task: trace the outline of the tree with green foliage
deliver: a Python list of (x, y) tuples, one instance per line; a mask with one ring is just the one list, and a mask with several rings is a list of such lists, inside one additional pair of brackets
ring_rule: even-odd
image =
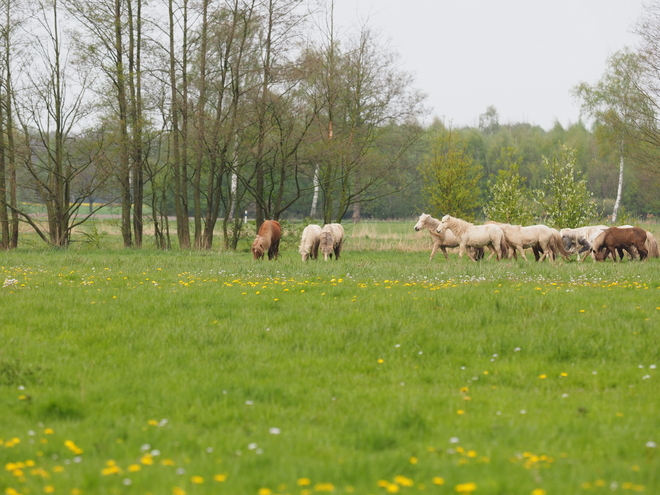
[(576, 228), (598, 217), (597, 205), (592, 201), (592, 193), (587, 190), (587, 180), (581, 177), (575, 169), (576, 159), (576, 150), (564, 145), (558, 154), (550, 158), (544, 157), (544, 165), (548, 176), (543, 181), (544, 189), (538, 189), (534, 191), (537, 203), (541, 206), (545, 218), (544, 222), (555, 228)]
[(465, 144), (454, 130), (443, 126), (432, 143), (430, 153), (422, 162), (419, 168), (422, 178), (422, 192), (430, 212), (434, 215), (449, 214), (469, 221), (474, 219), (476, 210), (480, 205), (480, 192), (478, 183), (482, 175), (482, 168), (471, 157), (467, 152)]
[(484, 214), (491, 220), (511, 224), (529, 225), (534, 217), (531, 192), (526, 185), (526, 179), (519, 174), (519, 167), (522, 157), (518, 156), (514, 147), (502, 148), (500, 158), (496, 161), (499, 169), (496, 179), (488, 181), (489, 201), (483, 209)]
[(617, 142), (619, 154), (619, 169), (617, 193), (611, 220), (615, 224), (622, 203), (624, 171), (624, 160), (629, 146), (630, 136), (625, 130), (639, 124), (640, 116), (644, 120), (643, 116), (648, 110), (642, 113), (638, 110), (646, 104), (644, 98), (639, 91), (637, 82), (640, 70), (640, 55), (624, 51), (616, 54), (609, 59), (609, 68), (600, 81), (594, 85), (582, 83), (575, 88), (574, 94), (582, 100), (582, 111), (593, 117), (601, 130), (610, 131), (598, 133), (606, 139)]

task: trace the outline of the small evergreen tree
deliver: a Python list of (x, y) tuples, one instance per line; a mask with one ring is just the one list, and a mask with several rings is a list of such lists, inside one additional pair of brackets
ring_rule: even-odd
[(532, 221), (534, 216), (532, 206), (531, 192), (526, 185), (526, 180), (519, 173), (519, 165), (522, 157), (516, 157), (515, 148), (501, 148), (500, 157), (497, 161), (499, 170), (496, 179), (488, 181), (489, 201), (482, 211), (490, 220), (512, 224), (529, 225)]
[(478, 183), (482, 175), (481, 166), (473, 161), (465, 149), (465, 144), (451, 128), (447, 129), (443, 127), (433, 143), (430, 155), (421, 162), (419, 169), (423, 180), (422, 191), (431, 215), (440, 216), (447, 214), (470, 221), (474, 219), (476, 211), (479, 205), (479, 188)]
[(587, 189), (587, 179), (579, 177), (575, 170), (576, 150), (564, 145), (557, 156), (550, 159), (544, 156), (544, 163), (548, 176), (543, 181), (546, 190), (535, 190), (536, 200), (543, 210), (546, 223), (555, 228), (575, 228), (595, 219), (598, 215), (597, 205), (592, 201), (592, 194)]

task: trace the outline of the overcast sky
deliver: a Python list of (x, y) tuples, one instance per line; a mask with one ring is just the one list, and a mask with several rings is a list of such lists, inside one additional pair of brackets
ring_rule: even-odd
[(390, 48), (400, 54), (402, 68), (415, 76), (416, 86), (428, 95), (428, 104), (436, 115), (458, 127), (466, 125), (477, 126), (479, 116), (491, 105), (497, 109), (501, 124), (524, 122), (551, 129), (557, 121), (565, 127), (579, 120), (580, 105), (571, 95), (571, 89), (581, 82), (596, 83), (605, 72), (608, 57), (626, 46), (635, 47), (639, 40), (632, 32), (636, 22), (643, 13), (643, 0), (335, 0), (335, 22), (349, 30), (356, 30), (365, 23), (381, 34), (383, 43), (388, 42)]

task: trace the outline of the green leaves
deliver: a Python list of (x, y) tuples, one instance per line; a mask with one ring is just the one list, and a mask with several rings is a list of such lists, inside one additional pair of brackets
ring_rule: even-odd
[(555, 156), (551, 159), (544, 157), (544, 163), (548, 176), (543, 180), (544, 190), (538, 189), (534, 191), (535, 199), (542, 208), (546, 223), (550, 226), (557, 228), (575, 228), (584, 225), (598, 216), (597, 206), (592, 200), (592, 194), (587, 189), (587, 181), (575, 171), (576, 153), (574, 149), (564, 145), (559, 152), (559, 156)]
[(482, 169), (466, 151), (465, 144), (451, 128), (447, 129), (443, 127), (432, 143), (431, 152), (422, 162), (419, 168), (423, 180), (422, 191), (429, 210), (432, 215), (439, 216), (447, 214), (468, 220), (474, 219), (475, 212), (480, 203), (478, 182), (482, 175)]

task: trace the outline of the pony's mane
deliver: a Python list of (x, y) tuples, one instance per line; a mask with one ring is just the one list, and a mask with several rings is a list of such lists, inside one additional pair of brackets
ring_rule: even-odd
[(473, 224), (464, 220), (450, 216), (451, 215), (446, 215), (443, 219), (449, 227), (454, 233), (455, 235), (459, 236), (463, 234), (469, 227), (473, 226)]
[(419, 219), (423, 221), (423, 226), (429, 230), (435, 231), (441, 222), (437, 219), (433, 217), (429, 214), (423, 214), (424, 218)]

